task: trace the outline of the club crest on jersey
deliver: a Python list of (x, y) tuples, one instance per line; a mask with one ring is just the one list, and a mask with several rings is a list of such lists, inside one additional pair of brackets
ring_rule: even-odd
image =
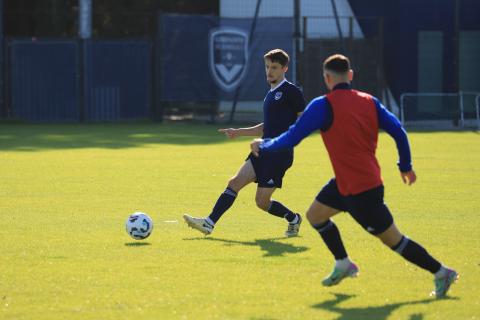
[(237, 87), (243, 79), (247, 70), (248, 60), (248, 34), (244, 31), (240, 29), (228, 27), (220, 27), (222, 28), (211, 29), (209, 37), (209, 63), (211, 73), (217, 85), (225, 91), (231, 91)]
[(280, 90), (279, 92), (276, 92), (274, 96), (274, 99), (277, 100), (281, 99), (281, 98), (283, 94)]

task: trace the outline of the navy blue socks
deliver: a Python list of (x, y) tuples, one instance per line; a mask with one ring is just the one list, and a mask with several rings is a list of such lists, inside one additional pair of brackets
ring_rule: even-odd
[(235, 200), (237, 195), (237, 193), (233, 190), (227, 187), (223, 193), (221, 194), (216, 203), (211, 213), (208, 218), (211, 222), (216, 223), (227, 210), (231, 207)]
[(334, 256), (335, 260), (339, 260), (347, 258), (347, 254), (341, 238), (340, 233), (336, 225), (329, 219), (327, 222), (315, 225), (311, 225), (320, 235), (330, 251)]
[(441, 264), (428, 253), (423, 247), (407, 237), (403, 236), (399, 243), (390, 249), (395, 251), (407, 260), (416, 265), (424, 269), (429, 271), (434, 274), (438, 272), (441, 268)]
[(297, 218), (297, 214), (294, 213), (278, 201), (272, 200), (268, 209), (267, 212), (273, 215), (278, 217), (285, 218), (288, 222), (292, 223)]

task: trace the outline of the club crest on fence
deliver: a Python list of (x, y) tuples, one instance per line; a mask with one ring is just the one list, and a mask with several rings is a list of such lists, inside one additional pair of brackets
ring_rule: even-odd
[(211, 73), (217, 85), (225, 91), (232, 91), (238, 86), (243, 79), (247, 70), (248, 60), (248, 34), (240, 29), (222, 27), (211, 30), (209, 37), (209, 63)]

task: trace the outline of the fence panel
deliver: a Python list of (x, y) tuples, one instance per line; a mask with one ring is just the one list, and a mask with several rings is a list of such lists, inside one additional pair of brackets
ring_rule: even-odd
[[(4, 84), (5, 79), (4, 64), (4, 40), (2, 28), (0, 26), (0, 89), (0, 102), (0, 118), (4, 118), (8, 115), (7, 114), (6, 106), (4, 98), (4, 90), (3, 90), (5, 83)], [(0, 16), (0, 24), (2, 23), (2, 19)], [(1, 5), (2, 5), (0, 0), (0, 10), (1, 10)], [(0, 15), (3, 13), (0, 11)]]
[(148, 41), (134, 41), (130, 40), (116, 41), (103, 41), (91, 41), (86, 43), (85, 60), (86, 73), (85, 77), (86, 103), (86, 112), (85, 117), (87, 121), (107, 121), (141, 119), (149, 118), (151, 114), (152, 96), (152, 43)]
[(3, 19), (4, 15), (3, 6), (3, 1), (0, 0), (0, 89), (0, 103), (0, 118), (6, 117), (6, 111), (4, 97), (4, 89), (3, 91), (4, 85), (5, 76), (4, 69), (4, 40)]
[(34, 40), (13, 40), (10, 44), (10, 79), (11, 117), (29, 121), (79, 121), (78, 103), (79, 99), (78, 72), (78, 45), (77, 41), (55, 40), (44, 40), (38, 41)]

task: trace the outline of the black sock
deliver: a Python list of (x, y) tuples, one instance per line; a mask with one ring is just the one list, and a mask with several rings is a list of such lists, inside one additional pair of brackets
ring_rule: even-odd
[(392, 249), (398, 253), (407, 260), (416, 265), (424, 269), (429, 271), (433, 274), (440, 270), (441, 264), (428, 253), (425, 248), (415, 242), (407, 237), (403, 236), (399, 243), (390, 249)]
[(315, 225), (311, 225), (320, 235), (330, 251), (334, 256), (336, 260), (345, 259), (347, 256), (346, 250), (344, 246), (341, 238), (340, 233), (336, 225), (330, 220), (326, 222), (321, 224)]
[(294, 213), (282, 204), (281, 203), (274, 200), (272, 200), (270, 204), (270, 206), (267, 211), (268, 212), (273, 215), (278, 217), (285, 218), (288, 222), (292, 222), (296, 217), (296, 214)]
[(234, 202), (236, 198), (237, 194), (235, 191), (227, 187), (223, 193), (221, 194), (216, 203), (209, 217), (215, 224), (220, 218), (231, 206)]

